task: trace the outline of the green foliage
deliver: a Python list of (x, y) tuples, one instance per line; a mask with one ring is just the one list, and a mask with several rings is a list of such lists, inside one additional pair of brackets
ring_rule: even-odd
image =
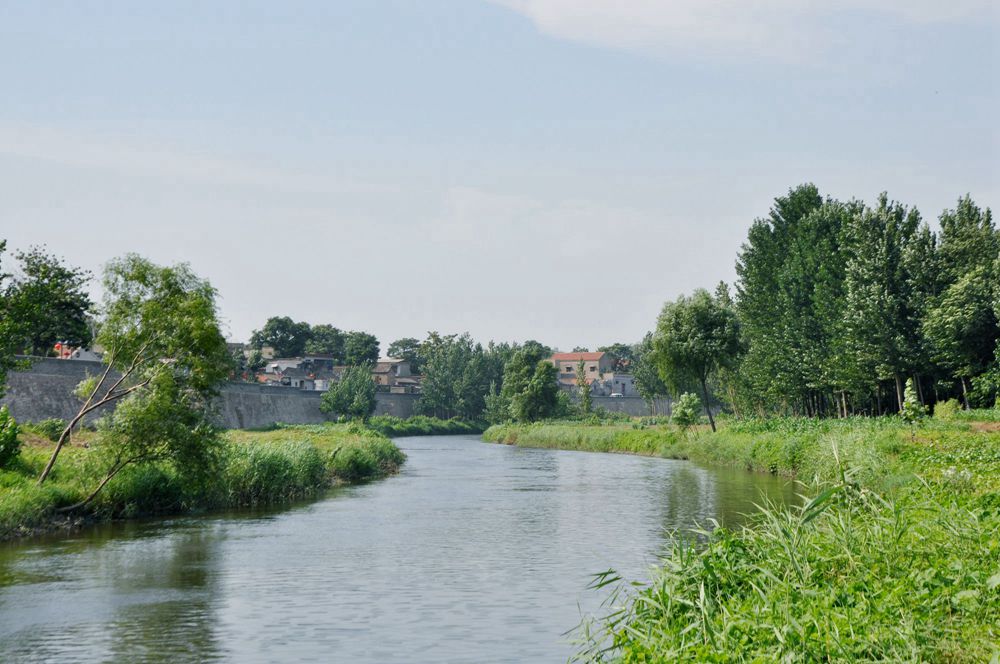
[(442, 419), (418, 415), (406, 419), (387, 415), (371, 417), (366, 424), (369, 428), (389, 437), (419, 436), (426, 435), (475, 434), (485, 430), (480, 425), (454, 418), (450, 419)]
[(365, 364), (373, 364), (379, 360), (379, 343), (375, 336), (365, 332), (355, 331), (351, 331), (346, 334), (344, 347), (345, 363), (352, 366), (359, 366)]
[(19, 302), (23, 337), (21, 342), (23, 351), (28, 354), (45, 356), (53, 354), (54, 344), (58, 341), (66, 342), (73, 347), (88, 346), (92, 336), (89, 314), (93, 305), (86, 288), (91, 276), (86, 270), (66, 266), (58, 257), (47, 253), (41, 248), (35, 247), (25, 252), (19, 252), (15, 255), (19, 265), (19, 274), (13, 281), (5, 297)]
[(612, 361), (612, 370), (616, 372), (628, 373), (633, 370), (636, 357), (636, 350), (635, 346), (623, 343), (615, 343), (610, 345), (599, 347), (596, 351), (606, 353)]
[(340, 329), (328, 324), (320, 324), (310, 327), (309, 336), (305, 344), (304, 350), (306, 354), (328, 355), (332, 357), (334, 364), (343, 364), (345, 360), (345, 352), (346, 336)]
[(376, 405), (376, 388), (371, 376), (371, 365), (366, 364), (355, 366), (350, 366), (345, 369), (338, 382), (332, 385), (328, 391), (324, 393), (321, 399), (320, 410), (330, 416), (340, 418), (355, 418), (366, 419), (374, 412)]
[(534, 422), (556, 414), (559, 404), (558, 396), (559, 390), (556, 380), (556, 368), (551, 364), (540, 357), (538, 348), (522, 348), (513, 357), (504, 370), (504, 385), (500, 395), (509, 400), (512, 419), (523, 422)]
[(55, 443), (68, 425), (67, 421), (59, 418), (49, 418), (35, 422), (25, 423), (21, 426), (24, 430), (33, 432), (43, 436)]
[(224, 504), (236, 506), (251, 506), (284, 502), (314, 495), (319, 489), (325, 486), (329, 471), (322, 453), (313, 445), (304, 441), (290, 441), (279, 444), (263, 445), (231, 445), (225, 459), (225, 464), (220, 483), (224, 494)]
[(700, 385), (703, 393), (705, 410), (713, 429), (715, 424), (709, 405), (708, 381), (719, 369), (735, 365), (742, 351), (740, 323), (735, 311), (723, 301), (700, 289), (689, 298), (684, 296), (665, 305), (659, 317), (653, 347), (658, 368), (664, 381), (676, 391), (692, 381)]
[(699, 411), (701, 407), (700, 401), (697, 395), (689, 392), (684, 392), (672, 406), (672, 412), (671, 419), (672, 423), (685, 430), (698, 423), (699, 417)]
[(418, 374), (422, 372), (423, 360), (421, 353), (421, 342), (417, 339), (408, 337), (399, 339), (391, 343), (388, 348), (387, 353), (389, 357), (403, 359), (407, 360), (411, 366), (411, 372)]
[(77, 416), (69, 423), (39, 480), (44, 483), (53, 468), (65, 438), (82, 420), (84, 415), (99, 406), (117, 402), (116, 410), (102, 420), (96, 447), (105, 462), (105, 475), (83, 502), (91, 501), (108, 481), (128, 466), (165, 460), (177, 468), (194, 474), (210, 472), (218, 432), (210, 423), (211, 401), (218, 393), (218, 385), (231, 373), (230, 356), (218, 322), (214, 289), (184, 265), (163, 268), (133, 254), (111, 262), (106, 268), (104, 283), (104, 318), (96, 338), (106, 350), (104, 361), (121, 374), (120, 379), (88, 377), (77, 389), (85, 400)]
[(585, 363), (581, 360), (576, 369), (576, 377), (577, 387), (580, 398), (580, 410), (585, 415), (590, 415), (593, 406), (591, 385), (587, 380), (585, 368)]
[(615, 610), (597, 626), (589, 625), (581, 658), (628, 662), (725, 661), (888, 661), (985, 662), (994, 654), (1000, 619), (996, 565), (998, 519), (956, 507), (943, 499), (889, 501), (849, 484), (813, 487), (811, 500), (792, 510), (766, 505), (743, 530), (695, 531), (706, 542), (697, 546), (679, 534), (650, 583), (639, 586), (617, 585), (621, 580), (611, 572), (597, 577), (596, 587), (615, 586)]
[(441, 335), (432, 331), (419, 348), (422, 364), (423, 378), (421, 384), (421, 396), (415, 408), (419, 414), (432, 415), (444, 419), (458, 417), (469, 420), (481, 419), (486, 406), (485, 401), (490, 385), (501, 379), (498, 364), (481, 344), (474, 343), (469, 335)]
[(485, 398), (484, 420), (491, 424), (499, 424), (507, 421), (511, 419), (510, 400), (506, 398), (497, 390), (496, 381), (491, 381), (489, 392)]
[(0, 469), (10, 467), (20, 454), (19, 428), (16, 422), (9, 412), (7, 405), (0, 407)]
[(302, 355), (311, 336), (311, 328), (308, 322), (297, 322), (286, 316), (284, 317), (272, 317), (268, 319), (262, 329), (253, 332), (249, 343), (252, 348), (259, 350), (265, 346), (272, 346), (277, 357), (297, 357)]
[(668, 390), (660, 375), (656, 362), (656, 358), (653, 352), (653, 333), (647, 333), (642, 341), (635, 346), (630, 367), (637, 391), (646, 401), (651, 403), (660, 397), (668, 395)]
[[(336, 482), (370, 480), (396, 471), (406, 458), (399, 449), (382, 435), (367, 429), (341, 425), (279, 425), (266, 432), (231, 431), (224, 435), (224, 443), (217, 445), (212, 476), (202, 477), (183, 472), (169, 462), (160, 461), (126, 467), (110, 481), (102, 492), (82, 509), (84, 515), (95, 519), (127, 518), (159, 514), (179, 514), (219, 508), (272, 504), (316, 496)], [(105, 473), (107, 453), (94, 447), (67, 449), (65, 460), (45, 485), (38, 486), (34, 478), (48, 451), (29, 447), (14, 469), (0, 471), (0, 540), (61, 524), (57, 509), (80, 502)]]
[(927, 409), (920, 401), (915, 390), (913, 380), (909, 378), (906, 383), (904, 395), (904, 403), (900, 415), (903, 420), (908, 424), (914, 426), (923, 420), (927, 414)]

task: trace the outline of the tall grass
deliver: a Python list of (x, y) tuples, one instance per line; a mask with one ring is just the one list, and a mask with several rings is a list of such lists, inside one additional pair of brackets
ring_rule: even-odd
[(802, 507), (782, 508), (767, 506), (740, 530), (700, 531), (707, 541), (702, 547), (677, 538), (662, 565), (646, 585), (625, 584), (611, 572), (598, 576), (594, 586), (614, 585), (603, 616), (580, 627), (580, 660), (634, 662), (986, 662), (996, 657), (1000, 634), (1000, 520), (981, 509), (967, 509), (939, 496), (890, 500), (850, 483), (827, 488)]
[[(337, 482), (362, 482), (396, 472), (406, 457), (387, 437), (368, 429), (347, 425), (319, 425), (315, 426), (286, 426), (265, 432), (228, 431), (218, 453), (217, 466), (201, 477), (184, 476), (167, 463), (147, 464), (126, 469), (110, 482), (85, 512), (74, 515), (73, 521), (121, 518), (280, 503), (315, 496)], [(66, 520), (57, 513), (58, 508), (76, 503), (100, 479), (102, 470), (99, 443), (90, 448), (74, 447), (67, 450), (49, 481), (39, 488), (34, 481), (50, 450), (37, 442), (26, 448), (16, 468), (0, 472), (0, 540), (62, 525)]]

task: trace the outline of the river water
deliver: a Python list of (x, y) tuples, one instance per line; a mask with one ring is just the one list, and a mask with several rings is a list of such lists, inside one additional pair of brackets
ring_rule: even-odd
[(736, 471), (705, 469), (688, 462), (619, 455), (524, 449), (480, 442), (476, 437), (397, 438), (409, 458), (400, 475), (370, 484), (335, 489), (325, 499), (276, 511), (165, 519), (92, 528), (76, 535), (0, 546), (0, 661), (5, 662), (385, 662), (559, 662), (575, 652), (563, 634), (578, 624), (582, 613), (599, 610), (602, 594), (585, 589), (592, 575), (612, 567), (632, 579), (645, 579), (672, 532), (714, 519), (735, 526), (763, 495), (782, 502), (792, 499), (792, 486), (775, 478)]

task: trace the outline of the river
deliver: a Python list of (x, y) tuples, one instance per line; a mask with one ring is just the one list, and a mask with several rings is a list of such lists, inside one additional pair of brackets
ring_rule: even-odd
[(563, 634), (578, 624), (582, 612), (598, 611), (602, 595), (585, 589), (593, 574), (613, 567), (631, 579), (645, 579), (672, 531), (714, 519), (735, 526), (763, 495), (785, 502), (793, 497), (791, 484), (774, 478), (732, 470), (705, 469), (688, 462), (621, 455), (526, 449), (483, 443), (474, 437), (452, 436), (396, 439), (409, 458), (400, 474), (379, 482), (335, 489), (324, 499), (277, 510), (151, 520), (91, 528), (71, 536), (0, 545), (0, 662), (354, 662), (560, 662), (575, 650)]

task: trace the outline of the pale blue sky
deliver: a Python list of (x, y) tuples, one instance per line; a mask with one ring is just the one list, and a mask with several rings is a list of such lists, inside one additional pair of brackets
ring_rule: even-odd
[(111, 257), (133, 250), (161, 262), (188, 261), (218, 288), (230, 337), (243, 340), (271, 314), (374, 331), (385, 344), (398, 337), (467, 330), (480, 340), (536, 338), (564, 348), (636, 340), (652, 326), (663, 300), (734, 277), (734, 258), (752, 218), (766, 214), (770, 200), (800, 182), (813, 181), (828, 195), (872, 199), (883, 189), (933, 219), (964, 192), (995, 208), (999, 191), (997, 13), (986, 0), (843, 0), (834, 11), (818, 0), (725, 1), (502, 0), (363, 2), (0, 2), (0, 234), (15, 248), (38, 243), (95, 272)]

